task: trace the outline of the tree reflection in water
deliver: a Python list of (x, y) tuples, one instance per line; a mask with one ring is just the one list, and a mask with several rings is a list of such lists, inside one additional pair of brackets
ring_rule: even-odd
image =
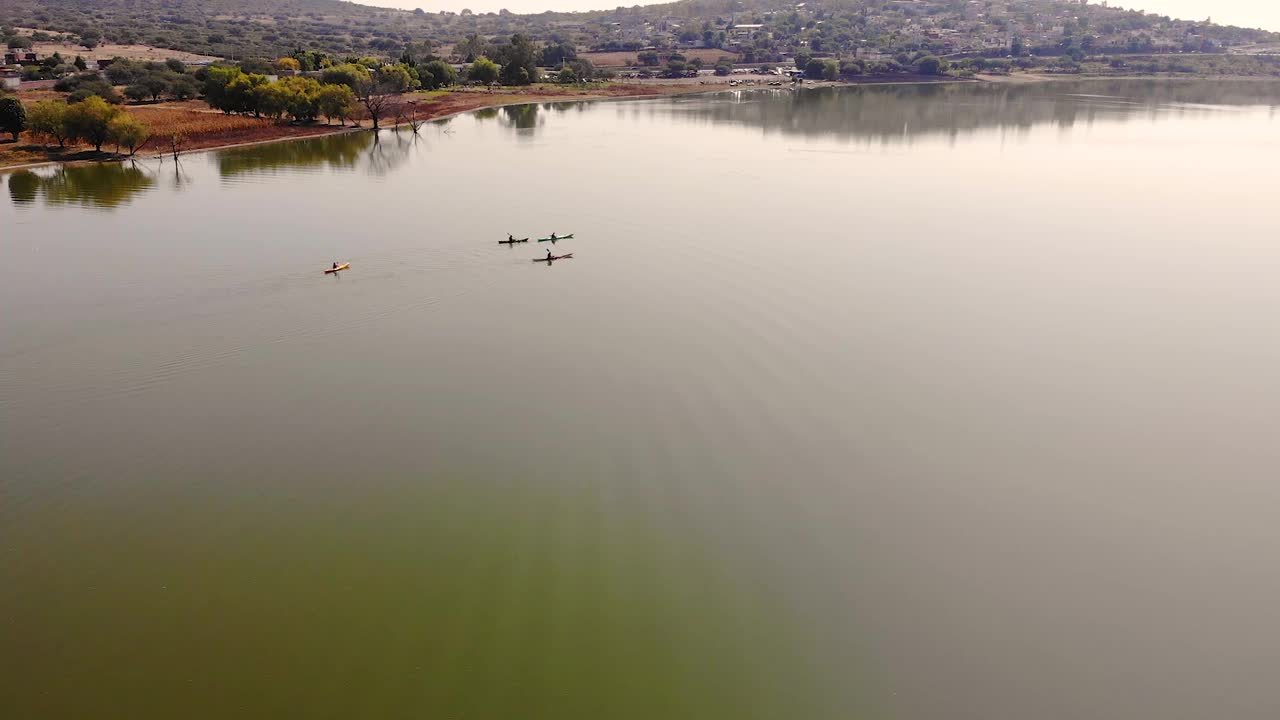
[(134, 161), (60, 166), (47, 172), (19, 171), (10, 175), (8, 182), (10, 196), (16, 205), (32, 204), (41, 198), (47, 205), (78, 205), (91, 208), (110, 209), (123, 205), (140, 193), (152, 189), (156, 184), (155, 178)]
[(1121, 121), (1149, 117), (1152, 112), (1182, 114), (1212, 112), (1226, 106), (1280, 105), (1280, 83), (1272, 81), (1218, 81), (1153, 79), (1149, 80), (1089, 80), (1018, 84), (986, 83), (902, 85), (868, 85), (838, 88), (820, 88), (768, 93), (739, 93), (731, 100), (724, 97), (689, 97), (648, 105), (650, 114), (674, 114), (708, 123), (737, 125), (794, 135), (823, 136), (884, 143), (910, 142), (923, 137), (953, 137), (986, 129), (1030, 130), (1033, 126), (1050, 124), (1062, 127), (1102, 119)]

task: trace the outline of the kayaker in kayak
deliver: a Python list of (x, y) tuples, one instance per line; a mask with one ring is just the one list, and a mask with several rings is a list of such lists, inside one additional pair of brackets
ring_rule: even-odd
[(548, 248), (546, 260), (549, 261), (553, 260), (552, 251)]
[(514, 243), (517, 240), (512, 236), (514, 235), (509, 234), (508, 237), (508, 242)]
[(337, 269), (339, 265), (335, 260), (332, 265), (332, 269)]
[(558, 238), (556, 234), (557, 233), (552, 232), (549, 239), (553, 242), (557, 240)]

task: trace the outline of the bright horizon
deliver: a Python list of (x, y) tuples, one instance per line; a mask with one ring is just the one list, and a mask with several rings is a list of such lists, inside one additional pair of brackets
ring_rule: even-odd
[[(1220, 24), (1262, 28), (1280, 32), (1280, 3), (1272, 0), (1119, 0), (1110, 5), (1132, 9), (1138, 9), (1186, 20), (1203, 20), (1208, 17)], [(540, 13), (548, 10), (563, 11), (582, 11), (608, 9), (622, 5), (628, 7), (637, 3), (623, 0), (548, 0), (358, 0), (361, 4), (408, 9), (421, 8), (428, 12), (437, 12), (442, 10), (457, 11), (468, 8), (476, 12), (495, 12), (504, 8), (517, 13)]]

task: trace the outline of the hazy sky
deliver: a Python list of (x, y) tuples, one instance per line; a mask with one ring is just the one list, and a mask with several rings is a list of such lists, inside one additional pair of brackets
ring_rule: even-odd
[[(1140, 9), (1186, 19), (1202, 20), (1210, 15), (1215, 22), (1263, 28), (1280, 31), (1280, 0), (1115, 0), (1112, 5)], [(540, 12), (547, 10), (574, 11), (600, 9), (637, 4), (636, 0), (358, 0), (364, 4), (411, 9), (419, 6), (428, 11), (471, 9), (478, 12), (495, 11), (502, 8), (521, 13)]]

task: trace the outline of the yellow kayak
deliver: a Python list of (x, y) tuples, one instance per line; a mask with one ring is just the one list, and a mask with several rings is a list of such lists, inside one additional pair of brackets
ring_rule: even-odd
[(339, 271), (347, 269), (351, 266), (348, 262), (337, 267), (324, 270), (325, 274), (337, 273)]

